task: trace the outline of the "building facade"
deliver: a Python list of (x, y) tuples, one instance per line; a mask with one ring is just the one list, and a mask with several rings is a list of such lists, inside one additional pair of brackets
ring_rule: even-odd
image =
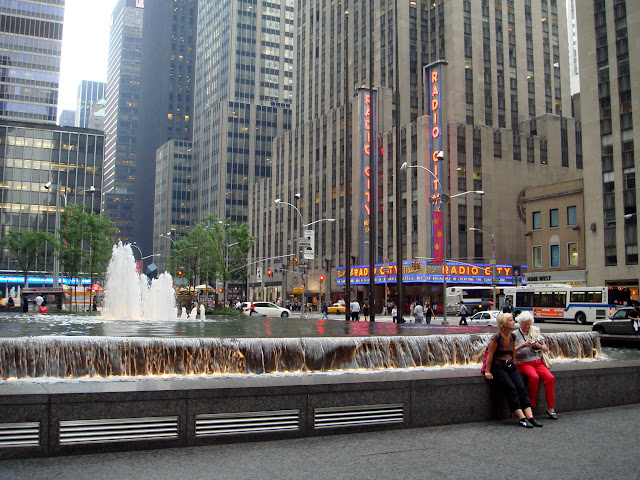
[(577, 286), (587, 286), (584, 212), (584, 191), (582, 178), (569, 181), (535, 187), (526, 188), (523, 197), (523, 204), (526, 217), (526, 230), (524, 234), (527, 240), (527, 271), (525, 275), (527, 283), (565, 283)]
[[(374, 62), (370, 65), (369, 48), (370, 19), (361, 3), (350, 4), (347, 16), (342, 5), (308, 1), (298, 11), (296, 21), (297, 50), (296, 54), (295, 129), (274, 141), (274, 176), (259, 183), (252, 198), (250, 223), (258, 240), (252, 255), (255, 260), (296, 253), (299, 218), (294, 210), (273, 204), (277, 197), (298, 207), (305, 223), (332, 217), (336, 222), (322, 222), (316, 228), (316, 258), (309, 263), (306, 292), (314, 291), (313, 278), (323, 275), (332, 280), (331, 291), (343, 296), (343, 286), (335, 283), (348, 253), (353, 264), (361, 265), (366, 238), (355, 234), (345, 240), (344, 218), (348, 208), (354, 213), (352, 232), (361, 224), (362, 156), (357, 139), (365, 127), (358, 109), (362, 92), (354, 88), (369, 83), (371, 65), (379, 95), (378, 132), (381, 150), (376, 168), (377, 257), (397, 264), (396, 232), (400, 229), (404, 240), (402, 261), (412, 263), (422, 258), (432, 258), (432, 210), (429, 200), (430, 177), (421, 169), (397, 170), (400, 163), (429, 168), (432, 153), (428, 135), (435, 117), (425, 113), (425, 98), (431, 97), (431, 88), (425, 96), (422, 67), (437, 60), (446, 60), (446, 81), (439, 95), (445, 110), (440, 121), (445, 130), (446, 159), (440, 173), (447, 176), (445, 193), (457, 196), (447, 208), (447, 258), (470, 264), (487, 263), (491, 256), (490, 238), (468, 230), (471, 226), (496, 235), (498, 264), (521, 266), (526, 263), (525, 226), (518, 204), (524, 187), (582, 177), (581, 126), (572, 119), (566, 35), (566, 17), (555, 1), (539, 0), (486, 0), (454, 2), (412, 2), (399, 4), (399, 52), (404, 52), (395, 63), (393, 4), (374, 1)], [(393, 127), (397, 105), (392, 101), (396, 67), (399, 78), (401, 162), (396, 163)], [(253, 291), (253, 295), (291, 296), (291, 277), (300, 273), (296, 270), (273, 280), (272, 290)], [(419, 281), (414, 295), (428, 296), (434, 286)], [(352, 186), (345, 185), (346, 154), (352, 159)], [(344, 88), (351, 106), (349, 120), (345, 122)], [(407, 182), (397, 191), (395, 176), (406, 175)], [(347, 187), (353, 195), (353, 203), (345, 205)], [(485, 190), (484, 196), (463, 194), (471, 190)], [(396, 202), (401, 202), (401, 216), (395, 215)], [(350, 125), (348, 136), (344, 124)]]
[(192, 142), (172, 139), (156, 150), (155, 173), (155, 192), (153, 221), (154, 254), (162, 254), (155, 262), (160, 271), (164, 271), (168, 266), (167, 262), (171, 255), (174, 239), (189, 233), (191, 225), (191, 198), (193, 161), (192, 152)]
[(197, 218), (202, 219), (209, 213), (236, 223), (247, 222), (249, 213), (249, 193), (257, 180), (271, 176), (273, 169), (272, 139), (290, 129), (292, 124), (292, 112), (290, 106), (293, 96), (294, 28), (294, 0), (268, 1), (244, 0), (236, 3), (200, 0), (198, 24), (194, 125), (194, 149), (197, 181), (193, 197)]
[[(23, 122), (0, 121), (0, 168), (2, 185), (0, 207), (0, 222), (3, 236), (11, 230), (45, 231), (55, 233), (55, 215), (57, 206), (63, 206), (63, 202), (81, 204), (97, 214), (100, 210), (100, 197), (91, 191), (91, 186), (97, 193), (101, 189), (104, 142), (103, 132), (91, 130)], [(48, 272), (53, 269), (53, 256), (48, 254), (43, 257), (37, 257), (33, 271)], [(7, 249), (1, 249), (0, 271), (15, 271), (17, 266)], [(54, 188), (45, 189), (46, 182), (51, 182)]]
[(71, 126), (72, 128), (74, 125), (76, 113), (74, 110), (63, 110), (60, 115), (59, 121), (58, 123), (60, 126), (67, 127)]
[(193, 118), (198, 0), (159, 0), (145, 3), (143, 34), (141, 102), (136, 159), (137, 164), (135, 217), (134, 237), (143, 250), (157, 252), (156, 246), (163, 248), (168, 242), (154, 234), (154, 175), (157, 155), (156, 150), (172, 140), (191, 142), (193, 135)]
[(78, 86), (77, 95), (77, 105), (75, 113), (74, 126), (82, 128), (89, 128), (89, 118), (94, 105), (100, 100), (105, 99), (105, 83), (103, 82), (87, 80), (82, 80)]
[(136, 166), (136, 147), (139, 121), (143, 8), (143, 2), (139, 0), (119, 0), (112, 13), (109, 44), (108, 75), (106, 87), (105, 130), (106, 141), (102, 201), (102, 209), (109, 212), (110, 216), (116, 227), (116, 239), (132, 242), (135, 222), (134, 218)]
[(596, 52), (580, 57), (580, 96), (584, 135), (585, 167), (590, 173), (585, 179), (585, 238), (587, 251), (592, 252), (587, 259), (588, 285), (608, 285), (633, 288), (637, 295), (640, 272), (638, 265), (638, 225), (637, 208), (639, 200), (636, 185), (636, 157), (640, 158), (640, 145), (636, 146), (635, 134), (640, 132), (640, 125), (634, 112), (640, 111), (640, 91), (633, 92), (640, 83), (640, 50), (631, 48), (640, 38), (640, 16), (635, 2), (617, 0), (613, 1), (590, 1), (582, 3), (577, 11), (581, 52)]
[(65, 0), (32, 0), (27, 2), (2, 2), (0, 8), (0, 119), (52, 123), (57, 123), (57, 111), (64, 12)]
[(580, 92), (579, 63), (578, 32), (577, 21), (577, 13), (576, 6), (577, 0), (566, 0), (567, 20), (567, 27), (569, 47), (569, 58), (570, 78), (571, 94), (574, 95)]

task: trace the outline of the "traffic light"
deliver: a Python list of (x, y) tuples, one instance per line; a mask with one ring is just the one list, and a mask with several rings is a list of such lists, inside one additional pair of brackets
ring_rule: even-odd
[(297, 266), (299, 263), (299, 261), (297, 257), (295, 258), (294, 259), (294, 264)]
[(268, 277), (272, 277), (273, 275), (273, 271), (270, 269), (268, 269), (267, 272)]
[(294, 258), (290, 258), (289, 261), (290, 266), (294, 266)]
[(179, 276), (182, 276), (183, 275), (183, 271), (181, 270), (179, 270), (178, 273)]
[(323, 283), (324, 281), (324, 277), (325, 279), (324, 275), (322, 275), (319, 277), (320, 283)]

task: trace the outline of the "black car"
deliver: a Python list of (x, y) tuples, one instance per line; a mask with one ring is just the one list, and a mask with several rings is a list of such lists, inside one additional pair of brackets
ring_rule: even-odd
[(633, 328), (633, 321), (629, 318), (635, 308), (631, 307), (624, 307), (615, 311), (613, 315), (608, 319), (595, 322), (592, 327), (592, 330), (600, 333), (628, 335), (635, 335), (636, 332)]

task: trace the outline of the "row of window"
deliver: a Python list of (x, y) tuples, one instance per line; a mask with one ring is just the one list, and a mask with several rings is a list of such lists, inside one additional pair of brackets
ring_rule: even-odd
[[(578, 242), (567, 243), (567, 260), (566, 265), (569, 267), (575, 267), (579, 265), (578, 258)], [(551, 244), (549, 247), (549, 265), (553, 268), (559, 268), (561, 265), (561, 261), (560, 244)], [(533, 268), (542, 268), (543, 264), (543, 247), (540, 245), (536, 246), (533, 246)]]
[[(577, 225), (577, 206), (568, 206), (566, 210), (566, 226), (572, 226)], [(559, 227), (559, 209), (555, 208), (549, 210), (549, 228), (555, 228)], [(540, 230), (542, 227), (542, 219), (540, 210), (532, 213), (532, 230)]]

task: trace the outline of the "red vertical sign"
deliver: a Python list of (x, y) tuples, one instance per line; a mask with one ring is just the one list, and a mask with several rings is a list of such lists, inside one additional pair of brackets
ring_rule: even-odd
[(136, 269), (138, 274), (141, 274), (142, 272), (142, 261), (136, 261)]
[(444, 236), (443, 213), (442, 211), (435, 211), (432, 213), (433, 225), (433, 258), (435, 264), (442, 264), (444, 261)]

